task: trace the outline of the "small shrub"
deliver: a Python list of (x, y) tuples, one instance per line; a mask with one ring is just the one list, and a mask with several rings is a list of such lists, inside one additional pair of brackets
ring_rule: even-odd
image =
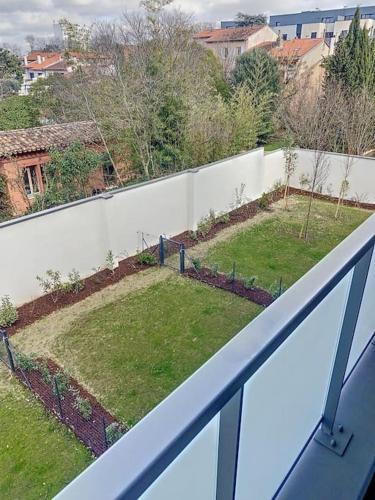
[(206, 237), (209, 232), (213, 226), (212, 218), (208, 217), (207, 218), (201, 219), (202, 220), (198, 223), (197, 232), (198, 235), (204, 237), (202, 238)]
[(145, 251), (137, 255), (137, 260), (139, 264), (149, 265), (152, 266), (157, 264), (157, 258), (149, 252), (147, 251)]
[(73, 404), (74, 407), (80, 414), (85, 420), (90, 420), (90, 419), (92, 415), (92, 407), (89, 401), (78, 394), (76, 394), (74, 403)]
[(193, 268), (198, 272), (202, 269), (202, 264), (200, 259), (198, 258), (193, 258), (192, 261)]
[(192, 240), (196, 241), (198, 240), (198, 236), (197, 231), (190, 231), (189, 236)]
[(222, 224), (226, 224), (230, 222), (230, 214), (226, 213), (219, 215), (216, 220), (216, 222)]
[(10, 326), (16, 322), (18, 318), (18, 312), (16, 308), (8, 295), (4, 295), (6, 296), (1, 297), (0, 310), (0, 327), (6, 327)]
[(267, 193), (263, 193), (261, 197), (260, 197), (258, 201), (258, 205), (261, 210), (265, 210), (269, 207), (270, 201), (270, 195)]
[(79, 272), (75, 269), (73, 269), (68, 275), (68, 287), (70, 292), (78, 294), (80, 292), (84, 289), (84, 284), (80, 276)]
[(23, 371), (28, 372), (38, 369), (38, 365), (33, 354), (29, 356), (21, 353), (16, 353), (15, 358), (16, 363), (17, 367)]
[(270, 286), (269, 291), (269, 292), (273, 298), (275, 300), (283, 294), (287, 289), (287, 287), (281, 282), (280, 281), (276, 281)]
[(212, 276), (217, 277), (219, 273), (219, 268), (218, 264), (213, 264), (210, 269), (210, 271), (212, 275)]
[(92, 268), (92, 270), (94, 273), (93, 277), (92, 275), (92, 280), (97, 284), (101, 284), (103, 281), (101, 277), (97, 274), (103, 269), (99, 266), (97, 267)]
[(46, 271), (46, 277), (35, 276), (39, 283), (40, 286), (45, 294), (50, 293), (52, 294), (52, 299), (55, 303), (58, 299), (58, 293), (63, 291), (63, 285), (61, 279), (61, 273), (58, 271), (54, 271), (50, 269)]
[(114, 255), (112, 251), (113, 250), (108, 250), (105, 262), (106, 264), (106, 268), (108, 269), (114, 274), (116, 266), (115, 256)]
[(254, 288), (255, 283), (257, 279), (257, 277), (255, 276), (251, 276), (243, 279), (243, 284), (245, 288), (250, 290)]
[(53, 392), (56, 397), (57, 395), (56, 386), (57, 384), (58, 391), (61, 397), (63, 397), (68, 391), (70, 386), (69, 379), (69, 378), (63, 371), (59, 370), (54, 376), (53, 385)]
[(228, 273), (226, 275), (227, 280), (232, 283), (235, 281), (236, 277), (236, 268), (235, 263), (233, 263), (232, 270)]
[(107, 443), (111, 446), (112, 445), (117, 441), (125, 434), (126, 430), (123, 426), (116, 422), (115, 422), (108, 425), (105, 430)]
[(46, 361), (39, 361), (37, 364), (37, 369), (41, 375), (41, 376), (43, 380), (46, 384), (50, 384), (52, 381), (52, 376), (47, 363)]

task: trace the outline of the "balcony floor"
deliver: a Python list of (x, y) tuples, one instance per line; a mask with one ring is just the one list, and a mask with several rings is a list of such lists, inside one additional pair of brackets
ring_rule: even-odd
[(278, 499), (331, 500), (351, 500), (364, 497), (375, 471), (375, 347), (374, 340), (369, 345), (343, 388), (336, 421), (352, 432), (353, 436), (342, 458), (311, 439), (297, 463), (277, 496)]

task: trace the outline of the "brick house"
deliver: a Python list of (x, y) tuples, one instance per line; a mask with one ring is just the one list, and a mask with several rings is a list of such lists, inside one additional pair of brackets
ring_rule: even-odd
[[(50, 161), (49, 151), (53, 148), (64, 148), (77, 141), (81, 142), (99, 151), (103, 150), (96, 125), (92, 122), (83, 121), (63, 124), (48, 125), (34, 128), (5, 131), (0, 131), (0, 172), (6, 180), (10, 200), (15, 216), (23, 213), (32, 205), (35, 195), (44, 192), (45, 186), (43, 171), (43, 166)], [(101, 168), (91, 176), (88, 189), (93, 192), (105, 189), (105, 181), (103, 169)]]

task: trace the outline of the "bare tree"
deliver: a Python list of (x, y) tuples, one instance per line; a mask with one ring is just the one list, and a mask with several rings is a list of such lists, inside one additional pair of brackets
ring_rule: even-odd
[(307, 241), (314, 197), (315, 193), (322, 190), (327, 178), (329, 171), (329, 162), (326, 152), (331, 150), (331, 145), (339, 140), (337, 136), (338, 132), (334, 125), (333, 119), (336, 115), (333, 113), (326, 95), (320, 91), (311, 89), (307, 90), (301, 82), (299, 91), (287, 97), (282, 104), (281, 109), (281, 118), (286, 128), (291, 136), (299, 146), (313, 150), (313, 158), (311, 168), (311, 172), (308, 177), (309, 197), (306, 214), (301, 228), (300, 237)]
[(294, 150), (292, 141), (288, 140), (283, 150), (284, 158), (285, 162), (284, 166), (285, 176), (284, 201), (284, 207), (286, 211), (288, 208), (288, 201), (290, 184), (291, 176), (295, 173), (297, 165), (298, 154)]

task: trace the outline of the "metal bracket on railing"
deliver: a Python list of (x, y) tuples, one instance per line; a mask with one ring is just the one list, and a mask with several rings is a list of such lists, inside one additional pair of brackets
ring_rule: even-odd
[(334, 426), (332, 434), (325, 432), (321, 427), (318, 431), (315, 437), (315, 440), (322, 445), (329, 449), (336, 454), (340, 456), (344, 454), (347, 447), (354, 434), (347, 430), (343, 425), (339, 424)]

